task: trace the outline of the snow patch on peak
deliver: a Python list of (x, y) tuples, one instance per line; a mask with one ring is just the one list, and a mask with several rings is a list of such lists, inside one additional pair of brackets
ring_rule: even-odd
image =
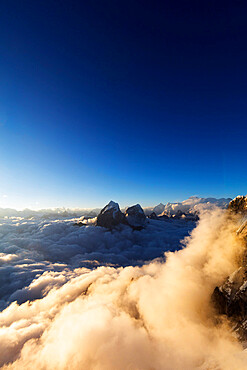
[(118, 210), (119, 210), (119, 204), (111, 200), (104, 208), (104, 211), (107, 211), (111, 209)]
[(106, 206), (102, 209), (101, 214), (104, 214), (106, 212), (111, 211), (114, 218), (120, 211), (119, 204), (111, 200)]
[(206, 209), (210, 209), (214, 206), (217, 206), (221, 208), (226, 208), (231, 200), (231, 198), (222, 198), (218, 199), (214, 198), (200, 198), (196, 196), (192, 196), (187, 199), (181, 202), (173, 203), (168, 202), (164, 207), (163, 213), (161, 214), (167, 214), (171, 216), (176, 214), (177, 212), (192, 213), (199, 213), (204, 210)]

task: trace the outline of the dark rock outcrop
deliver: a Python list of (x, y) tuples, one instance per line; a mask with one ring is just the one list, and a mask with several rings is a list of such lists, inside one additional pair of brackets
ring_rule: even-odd
[(165, 220), (166, 220), (170, 218), (167, 214), (161, 214), (163, 215), (158, 216), (158, 220), (162, 220), (160, 221)]
[(126, 224), (126, 220), (124, 215), (120, 210), (118, 203), (116, 203), (112, 201), (110, 201), (101, 211), (99, 215), (97, 217), (97, 226), (100, 226), (111, 229), (115, 227), (120, 224)]
[(245, 225), (246, 227), (247, 207), (247, 198), (243, 196), (238, 196), (230, 202), (228, 208), (229, 214), (240, 215), (239, 220), (242, 220), (242, 224), (237, 231), (237, 233), (243, 240), (246, 246), (239, 263), (240, 267), (228, 277), (224, 283), (220, 286), (215, 288), (212, 297), (213, 303), (219, 314), (224, 314), (232, 321), (236, 332), (241, 340), (247, 340), (247, 235)]
[(178, 219), (182, 218), (183, 215), (184, 217), (185, 213), (180, 210), (179, 210), (173, 215), (171, 216), (175, 219)]
[(130, 226), (135, 230), (142, 230), (145, 225), (146, 221), (146, 217), (142, 208), (139, 204), (138, 204), (127, 208), (127, 210), (125, 212), (125, 217), (128, 224)]
[(199, 216), (195, 213), (187, 213), (185, 214), (184, 215), (184, 219), (188, 221), (195, 221), (195, 222), (199, 220)]
[(126, 209), (125, 214), (122, 213), (117, 202), (110, 201), (101, 211), (97, 217), (97, 221), (95, 225), (104, 227), (110, 229), (112, 229), (121, 224), (129, 225), (133, 230), (142, 230), (145, 225), (146, 221), (146, 217), (142, 208), (139, 204), (133, 206)]
[(228, 210), (231, 212), (241, 214), (247, 214), (247, 197), (243, 196), (238, 196), (231, 201), (230, 202), (228, 206)]
[(152, 212), (148, 217), (149, 219), (158, 220), (159, 219), (155, 212)]
[(232, 275), (230, 275), (223, 285), (215, 288), (212, 297), (213, 302), (219, 314), (223, 314), (227, 316), (233, 323), (236, 331), (239, 335), (240, 339), (245, 340), (247, 339), (247, 283), (246, 266), (244, 266), (235, 271)]
[(178, 210), (175, 214), (170, 217), (173, 219), (181, 219), (189, 221), (197, 221), (199, 220), (199, 216), (195, 213), (189, 213), (183, 212), (180, 210)]

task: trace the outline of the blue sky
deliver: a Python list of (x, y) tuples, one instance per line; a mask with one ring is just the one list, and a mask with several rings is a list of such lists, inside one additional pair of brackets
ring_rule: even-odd
[(166, 1), (158, 2), (118, 1), (9, 1), (0, 4), (0, 206), (17, 208), (64, 207), (89, 207), (102, 206), (112, 198), (123, 206), (138, 202), (145, 206), (162, 202), (182, 200), (191, 195), (225, 197), (246, 193), (246, 157), (247, 111), (246, 98), (247, 32), (246, 15), (247, 5), (243, 2), (206, 2)]

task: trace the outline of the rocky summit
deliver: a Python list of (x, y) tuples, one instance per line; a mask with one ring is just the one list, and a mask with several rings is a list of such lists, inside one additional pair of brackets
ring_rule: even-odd
[(126, 223), (125, 217), (123, 213), (120, 210), (118, 203), (116, 203), (112, 201), (110, 201), (101, 211), (99, 215), (97, 217), (97, 226), (100, 226), (111, 229), (117, 226), (117, 225)]
[(139, 204), (137, 204), (135, 205), (130, 207), (125, 211), (125, 215), (128, 225), (132, 227), (133, 229), (137, 230), (141, 230), (144, 226), (146, 221), (146, 217), (142, 208)]
[(149, 219), (158, 220), (159, 219), (155, 212), (152, 212), (148, 217)]
[(230, 202), (228, 208), (229, 211), (234, 213), (247, 215), (247, 197), (245, 196), (238, 196), (231, 201)]
[(145, 225), (146, 221), (146, 217), (142, 208), (139, 204), (137, 204), (126, 209), (125, 214), (122, 213), (117, 202), (110, 201), (101, 211), (97, 218), (97, 226), (101, 226), (110, 229), (112, 229), (121, 224), (129, 225), (133, 230), (142, 230)]
[(217, 286), (214, 290), (212, 297), (212, 300), (219, 314), (224, 314), (232, 321), (235, 330), (241, 340), (247, 340), (247, 227), (246, 229), (247, 221), (247, 197), (243, 196), (238, 196), (230, 202), (228, 207), (229, 215), (233, 214), (240, 217), (241, 224), (237, 231), (237, 233), (243, 240), (246, 247), (240, 260), (239, 264), (239, 268), (230, 275), (221, 286)]

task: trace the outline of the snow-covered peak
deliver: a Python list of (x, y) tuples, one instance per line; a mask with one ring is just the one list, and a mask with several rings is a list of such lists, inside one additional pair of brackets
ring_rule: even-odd
[(226, 208), (231, 200), (231, 198), (219, 198), (221, 199), (213, 198), (202, 198), (195, 196), (191, 196), (191, 197), (181, 202), (173, 203), (167, 203), (164, 207), (163, 213), (161, 214), (166, 214), (173, 215), (177, 213), (179, 211), (186, 213), (200, 213), (201, 210), (209, 209), (213, 206), (217, 206), (221, 208)]
[(119, 205), (119, 204), (111, 200), (104, 208), (103, 211), (105, 212), (111, 210), (119, 211), (120, 210)]
[(153, 213), (154, 211), (156, 215), (158, 215), (162, 214), (163, 210), (164, 212), (165, 206), (165, 205), (161, 203), (158, 204), (158, 205), (153, 208)]

